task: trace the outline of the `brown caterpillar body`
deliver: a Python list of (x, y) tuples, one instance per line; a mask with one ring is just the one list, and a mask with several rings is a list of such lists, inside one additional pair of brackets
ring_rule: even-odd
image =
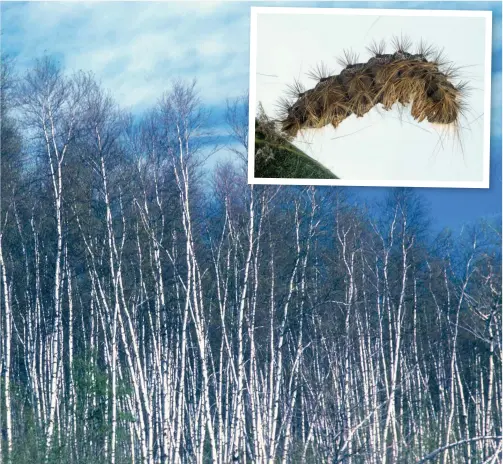
[(323, 67), (310, 75), (319, 81), (314, 88), (306, 90), (297, 82), (291, 89), (294, 100), (282, 100), (281, 105), (283, 113), (280, 119), (283, 133), (295, 138), (299, 130), (306, 128), (320, 128), (330, 124), (335, 128), (345, 119), (354, 114), (358, 117), (362, 117), (376, 105), (381, 104), (385, 110), (389, 110), (397, 102), (403, 105), (411, 104), (411, 114), (418, 122), (427, 121), (443, 125), (456, 124), (464, 108), (463, 100), (465, 84), (461, 83), (456, 86), (450, 80), (456, 76), (456, 70), (443, 62), (441, 55), (422, 45), (416, 54), (406, 52), (411, 42), (395, 40), (395, 52), (391, 54), (384, 54), (384, 43), (368, 48), (375, 55), (365, 63), (354, 63), (355, 57), (346, 52), (345, 60), (341, 60), (346, 66), (339, 75), (330, 75)]

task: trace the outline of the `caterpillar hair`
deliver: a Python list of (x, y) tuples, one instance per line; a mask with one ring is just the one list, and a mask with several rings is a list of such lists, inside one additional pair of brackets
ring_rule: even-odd
[(443, 52), (420, 42), (415, 53), (411, 53), (412, 43), (407, 37), (394, 37), (392, 42), (393, 51), (386, 54), (386, 44), (373, 42), (367, 49), (373, 56), (365, 63), (358, 63), (358, 55), (351, 51), (343, 51), (343, 57), (337, 61), (345, 68), (336, 76), (323, 64), (319, 64), (307, 75), (318, 82), (315, 87), (307, 90), (297, 82), (290, 87), (289, 98), (282, 99), (279, 104), (280, 112), (279, 118), (282, 132), (289, 137), (295, 137), (300, 130), (308, 128), (320, 128), (330, 124), (335, 128), (353, 113), (360, 118), (378, 104), (388, 111), (396, 103), (410, 106), (411, 115), (419, 122), (426, 121), (440, 125), (458, 127), (461, 116), (466, 109), (465, 99), (467, 91), (467, 84), (463, 82), (453, 83), (459, 76), (459, 69), (445, 59)]

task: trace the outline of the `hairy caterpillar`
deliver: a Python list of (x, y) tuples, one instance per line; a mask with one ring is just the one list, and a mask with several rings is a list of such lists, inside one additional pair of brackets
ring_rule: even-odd
[(300, 130), (310, 128), (320, 128), (330, 124), (336, 129), (342, 121), (354, 114), (360, 118), (380, 103), (385, 110), (389, 110), (396, 102), (404, 106), (411, 104), (411, 115), (419, 122), (426, 120), (432, 123), (456, 127), (466, 107), (464, 100), (467, 89), (466, 83), (453, 84), (452, 80), (458, 77), (458, 69), (444, 60), (442, 53), (421, 43), (415, 53), (409, 53), (411, 42), (405, 38), (393, 38), (394, 53), (385, 54), (385, 42), (374, 43), (366, 49), (373, 55), (366, 63), (357, 63), (358, 57), (350, 52), (344, 52), (344, 58), (337, 61), (345, 68), (337, 75), (332, 75), (323, 64), (308, 75), (317, 81), (314, 88), (307, 90), (297, 81), (290, 88), (290, 98), (283, 98), (279, 104), (281, 112), (279, 118), (282, 132), (289, 137), (295, 137)]

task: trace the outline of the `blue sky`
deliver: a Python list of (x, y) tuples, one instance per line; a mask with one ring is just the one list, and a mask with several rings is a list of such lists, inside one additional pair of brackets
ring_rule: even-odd
[[(330, 7), (493, 10), (493, 83), (491, 162), (491, 188), (486, 190), (450, 189), (421, 189), (431, 208), (432, 219), (438, 227), (449, 226), (456, 228), (479, 217), (501, 214), (502, 183), (501, 172), (501, 2), (254, 2), (88, 2), (1, 2), (2, 51), (15, 56), (18, 71), (30, 67), (34, 59), (45, 53), (57, 57), (68, 71), (83, 69), (93, 71), (104, 87), (110, 89), (120, 104), (138, 113), (154, 104), (163, 91), (168, 90), (173, 78), (197, 78), (200, 95), (205, 105), (212, 109), (214, 130), (225, 140), (225, 127), (223, 119), (226, 98), (238, 97), (247, 91), (249, 82), (249, 5), (272, 6), (313, 6)], [(385, 188), (354, 188), (354, 192), (370, 197), (383, 195)]]

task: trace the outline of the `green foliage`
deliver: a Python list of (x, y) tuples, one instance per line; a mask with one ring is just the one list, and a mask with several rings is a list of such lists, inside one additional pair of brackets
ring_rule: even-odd
[(338, 179), (333, 173), (293, 145), (290, 142), (287, 137), (282, 134), (276, 129), (274, 121), (269, 120), (260, 106), (258, 116), (255, 121), (256, 126), (255, 131), (255, 177), (263, 178)]

